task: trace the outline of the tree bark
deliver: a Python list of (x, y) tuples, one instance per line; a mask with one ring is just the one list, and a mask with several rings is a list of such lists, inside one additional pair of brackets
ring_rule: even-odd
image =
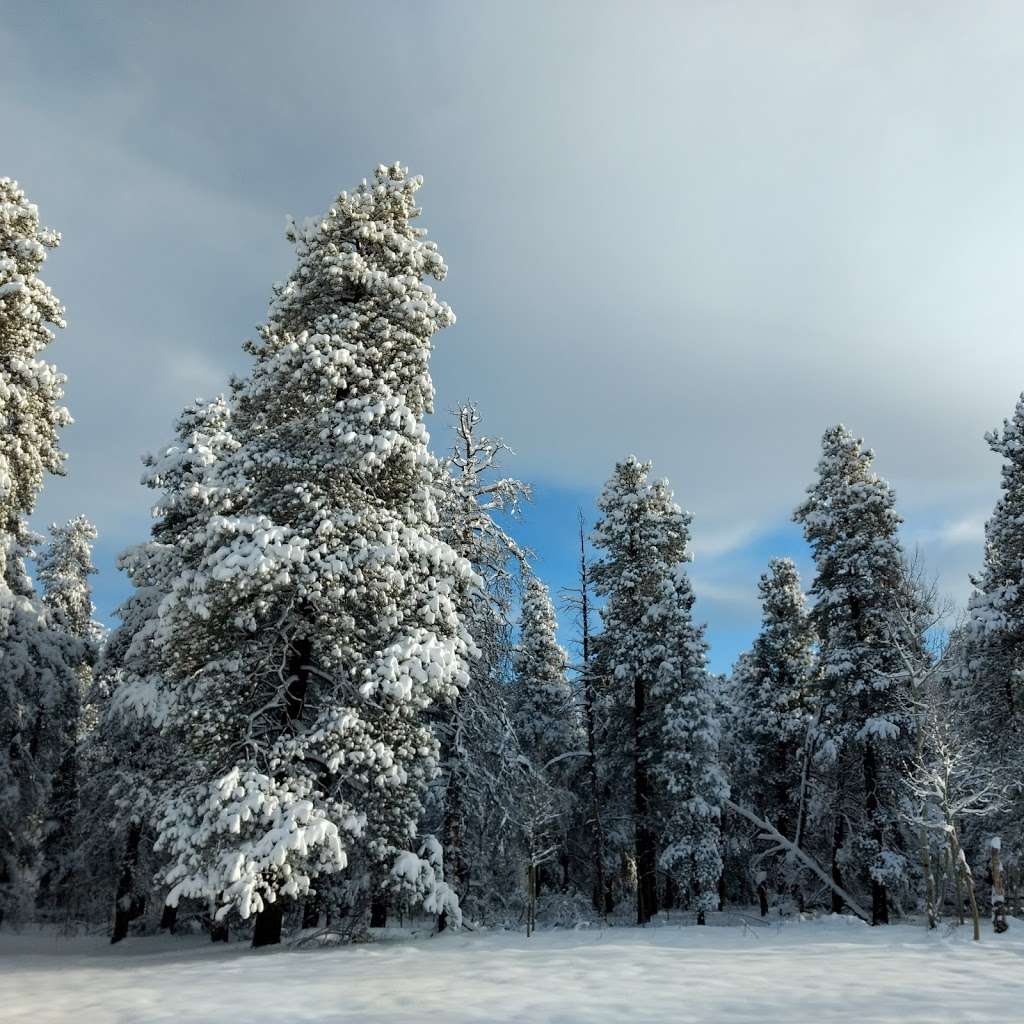
[(167, 931), (174, 935), (176, 928), (177, 907), (164, 904), (162, 910), (159, 928), (163, 931)]
[(384, 891), (378, 888), (371, 897), (370, 912), (370, 928), (386, 928), (388, 911), (388, 894)]
[(1005, 883), (1001, 860), (1001, 846), (1000, 841), (996, 836), (991, 840), (992, 912), (993, 929), (996, 934), (1000, 934), (1008, 930), (1009, 926), (1006, 917), (1006, 898)]
[(138, 901), (133, 894), (136, 868), (141, 838), (141, 827), (133, 823), (128, 828), (125, 850), (115, 896), (115, 912), (110, 944), (115, 944), (121, 941), (127, 936), (130, 921), (138, 916)]
[(651, 785), (646, 764), (646, 738), (645, 734), (646, 700), (646, 684), (641, 678), (634, 681), (634, 712), (633, 716), (634, 748), (634, 807), (637, 877), (637, 923), (644, 926), (657, 912), (657, 843), (650, 819)]
[(252, 947), (256, 948), (280, 943), (283, 918), (283, 906), (279, 899), (273, 903), (267, 903), (261, 911), (255, 917), (253, 932)]
[[(864, 749), (865, 811), (871, 830), (872, 838), (880, 852), (884, 847), (884, 832), (879, 817), (877, 760), (873, 742), (867, 738)], [(872, 918), (871, 922), (873, 926), (889, 923), (888, 898), (885, 886), (872, 875), (871, 880), (872, 902)]]
[(839, 855), (845, 839), (845, 818), (840, 810), (834, 827), (831, 863), (831, 913), (836, 914), (841, 914), (845, 903), (841, 895), (843, 883)]

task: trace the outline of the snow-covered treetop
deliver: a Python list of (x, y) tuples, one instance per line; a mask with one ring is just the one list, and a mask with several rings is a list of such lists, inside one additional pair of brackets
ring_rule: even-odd
[(667, 480), (649, 480), (651, 462), (641, 462), (633, 455), (617, 464), (598, 501), (601, 516), (593, 533), (593, 543), (604, 552), (601, 562), (594, 567), (594, 576), (600, 592), (606, 592), (613, 579), (627, 589), (645, 564), (652, 560), (666, 564), (681, 563), (691, 560), (687, 548), (692, 517), (675, 503)]
[(873, 452), (843, 426), (837, 425), (826, 432), (822, 441), (822, 455), (817, 467), (817, 481), (808, 488), (808, 497), (796, 510), (795, 519), (802, 524), (818, 569), (813, 589), (818, 598), (829, 603), (843, 602), (855, 590), (875, 587), (882, 576), (895, 585), (902, 573), (902, 557), (896, 538), (901, 519), (895, 512), (895, 492), (873, 469)]
[(556, 640), (557, 620), (547, 586), (534, 576), (529, 576), (522, 602), (520, 637), (515, 663), (518, 696), (516, 720), (516, 730), (523, 748), (541, 765), (571, 749), (573, 733), (573, 697), (566, 675), (568, 660), (566, 653)]
[(972, 626), (983, 631), (1011, 628), (1015, 633), (1024, 628), (1024, 593), (1021, 586), (1024, 581), (1024, 462), (1024, 393), (1019, 398), (1012, 418), (1004, 421), (1002, 429), (986, 433), (986, 440), (991, 450), (1005, 460), (1001, 469), (1001, 494), (985, 529), (985, 561), (982, 573), (975, 582), (980, 592), (972, 601)]
[(15, 181), (0, 177), (0, 433), (5, 439), (0, 454), (0, 533), (23, 546), (28, 542), (23, 519), (32, 513), (45, 473), (61, 474), (64, 457), (58, 446), (57, 431), (71, 420), (62, 405), (64, 377), (51, 365), (35, 358), (54, 337), (51, 327), (65, 327), (64, 308), (38, 275), (48, 251), (59, 243), (59, 234), (40, 227), (37, 209)]
[(97, 537), (96, 528), (83, 514), (61, 526), (54, 524), (50, 528), (51, 542), (38, 561), (38, 576), (44, 587), (44, 599), (49, 606), (57, 611), (65, 628), (76, 637), (83, 640), (98, 640), (102, 633), (102, 628), (94, 619), (95, 607), (92, 601), (89, 576), (98, 572), (92, 560), (92, 543)]

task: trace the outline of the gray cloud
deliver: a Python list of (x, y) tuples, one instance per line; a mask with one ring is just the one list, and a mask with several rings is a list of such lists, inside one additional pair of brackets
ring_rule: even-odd
[(176, 410), (195, 393), (213, 394), (244, 361), (238, 346), (261, 318), (271, 282), (289, 270), (283, 215), (315, 213), (379, 162), (401, 159), (425, 176), (424, 219), (452, 267), (444, 290), (460, 322), (438, 340), (435, 374), (441, 408), (470, 393), (486, 408), (490, 427), (514, 442), (518, 473), (591, 489), (627, 451), (653, 458), (695, 516), (695, 548), (715, 556), (785, 520), (811, 477), (822, 430), (841, 419), (877, 449), (880, 469), (897, 486), (909, 529), (953, 582), (980, 558), (980, 541), (954, 545), (934, 532), (991, 508), (999, 472), (980, 435), (1009, 412), (1024, 381), (1024, 352), (1017, 337), (1024, 234), (1024, 139), (1019, 111), (1024, 15), (1016, 4), (486, 4), (379, 5), (223, 3), (217, 5), (101, 4), (23, 6), (0, 27), (5, 102), (3, 172), (19, 177), (65, 240), (46, 276), (68, 305), (70, 326), (52, 354), (69, 376), (71, 476), (47, 488), (40, 519), (87, 511), (118, 544), (140, 536), (150, 500), (138, 485), (138, 453), (163, 441)]

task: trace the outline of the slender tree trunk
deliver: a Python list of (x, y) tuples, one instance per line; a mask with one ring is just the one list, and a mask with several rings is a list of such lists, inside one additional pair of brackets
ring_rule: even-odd
[(768, 890), (766, 878), (762, 878), (758, 881), (757, 890), (757, 894), (759, 903), (760, 917), (767, 917), (769, 912)]
[[(874, 743), (869, 739), (865, 741), (864, 756), (865, 808), (873, 839), (880, 852), (884, 847), (884, 831), (880, 821), (878, 795), (878, 770)], [(872, 902), (872, 925), (889, 924), (888, 896), (884, 884), (872, 876), (871, 880)]]
[(833, 885), (831, 892), (831, 913), (841, 914), (845, 903), (840, 893), (843, 888), (843, 883), (841, 867), (839, 860), (839, 855), (845, 840), (845, 817), (840, 810), (834, 827), (833, 836), (831, 866), (831, 877)]
[(164, 904), (162, 909), (161, 918), (159, 926), (160, 930), (174, 934), (176, 929), (177, 907)]
[(926, 914), (929, 931), (937, 927), (938, 917), (936, 885), (932, 869), (929, 837), (927, 829), (922, 825), (919, 834), (919, 841), (921, 849), (922, 872), (925, 883), (926, 899)]
[(991, 841), (992, 905), (992, 913), (993, 929), (997, 935), (1008, 930), (1009, 926), (1006, 917), (1006, 894), (1004, 876), (1001, 861), (1001, 843), (999, 837), (993, 837)]
[(281, 939), (283, 916), (282, 901), (278, 900), (273, 903), (266, 903), (261, 911), (256, 915), (254, 923), (252, 944), (253, 948), (279, 944)]
[(123, 940), (128, 934), (129, 923), (138, 913), (137, 901), (134, 895), (135, 874), (141, 840), (141, 827), (133, 823), (128, 827), (125, 850), (115, 896), (115, 912), (110, 944), (115, 944)]
[[(947, 831), (948, 842), (951, 856), (956, 867), (958, 902), (962, 905), (962, 899), (960, 895), (961, 879), (966, 888), (972, 916), (973, 936), (974, 941), (980, 941), (980, 918), (972, 873), (963, 854), (955, 828), (951, 826)], [(963, 924), (963, 916), (961, 910), (960, 919)]]
[(321, 911), (319, 897), (314, 895), (308, 895), (305, 900), (303, 905), (302, 928), (307, 930), (317, 928), (319, 924)]
[(637, 679), (634, 684), (634, 806), (637, 882), (637, 923), (644, 926), (657, 912), (657, 848), (656, 839), (650, 819), (651, 786), (646, 763), (646, 738), (645, 734), (646, 700), (646, 686), (643, 680)]
[(389, 900), (387, 892), (378, 886), (371, 897), (370, 912), (370, 927), (375, 928), (385, 928), (387, 923), (388, 907)]

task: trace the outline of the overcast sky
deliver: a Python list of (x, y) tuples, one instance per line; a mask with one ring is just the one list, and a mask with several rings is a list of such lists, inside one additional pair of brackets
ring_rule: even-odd
[(423, 220), (451, 266), (443, 291), (459, 322), (438, 337), (433, 372), (441, 411), (470, 395), (518, 452), (511, 469), (538, 485), (538, 500), (524, 527), (554, 585), (564, 581), (576, 504), (591, 502), (614, 461), (631, 452), (652, 460), (694, 515), (695, 585), (721, 670), (756, 629), (756, 579), (770, 553), (807, 556), (789, 517), (812, 476), (821, 433), (842, 420), (876, 449), (878, 469), (896, 486), (908, 547), (919, 543), (947, 589), (961, 599), (981, 556), (981, 527), (997, 493), (999, 465), (982, 436), (1009, 414), (1024, 383), (1020, 330), (1024, 227), (1024, 6), (1011, 3), (567, 3), (34, 3), (9, 4), (0, 23), (1, 173), (18, 178), (63, 240), (44, 275), (68, 307), (68, 328), (50, 354), (67, 375), (69, 477), (48, 484), (35, 524), (85, 511), (100, 527), (98, 603), (105, 619), (124, 587), (112, 565), (115, 551), (146, 536), (151, 497), (139, 484), (139, 454), (165, 442), (178, 409), (195, 395), (212, 396), (247, 362), (239, 346), (263, 318), (271, 284), (291, 269), (284, 214), (320, 214), (338, 192), (396, 158), (424, 177)]

